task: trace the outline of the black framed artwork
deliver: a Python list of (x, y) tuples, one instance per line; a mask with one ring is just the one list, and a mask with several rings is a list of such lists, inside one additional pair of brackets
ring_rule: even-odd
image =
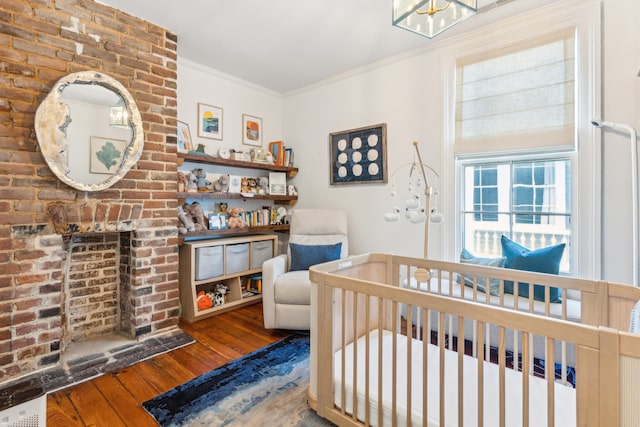
[(386, 123), (338, 132), (330, 133), (330, 173), (331, 185), (367, 183), (387, 183), (386, 132)]

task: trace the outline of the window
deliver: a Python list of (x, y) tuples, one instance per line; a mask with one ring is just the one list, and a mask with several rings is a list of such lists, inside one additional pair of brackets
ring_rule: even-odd
[(566, 243), (561, 269), (562, 273), (571, 273), (571, 173), (572, 157), (569, 153), (575, 151), (574, 111), (575, 85), (575, 40), (573, 31), (563, 31), (497, 50), (473, 55), (457, 60), (456, 87), (456, 120), (455, 149), (461, 169), (461, 193), (463, 198), (461, 214), (462, 246), (477, 256), (496, 257), (501, 255), (501, 236), (504, 235), (526, 247), (534, 249), (560, 243)]
[(571, 255), (571, 162), (569, 158), (562, 159), (510, 160), (488, 163), (472, 162), (464, 162), (462, 169), (463, 206), (461, 211), (462, 215), (463, 246), (475, 255), (486, 257), (497, 257), (501, 255), (501, 246), (500, 239), (503, 234), (526, 247), (538, 248), (561, 243), (566, 244), (561, 266), (562, 273), (571, 273), (570, 263)]

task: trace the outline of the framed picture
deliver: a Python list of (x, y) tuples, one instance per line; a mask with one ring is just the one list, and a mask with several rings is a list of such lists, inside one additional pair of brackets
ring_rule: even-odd
[(262, 119), (254, 116), (243, 114), (242, 117), (242, 126), (243, 132), (242, 143), (246, 145), (258, 146), (262, 146), (262, 135), (263, 131), (262, 126)]
[(193, 146), (190, 133), (189, 125), (187, 123), (177, 120), (177, 152), (187, 152), (192, 150)]
[(269, 172), (269, 195), (286, 195), (286, 174), (282, 172)]
[(372, 126), (330, 133), (330, 173), (331, 185), (366, 183), (387, 183), (386, 132), (386, 123)]
[(211, 139), (219, 140), (223, 140), (223, 109), (219, 107), (209, 105), (201, 103), (198, 103), (198, 136)]
[(285, 153), (284, 149), (284, 145), (282, 141), (269, 142), (269, 150), (273, 156), (274, 161), (274, 165), (283, 166), (287, 166), (284, 161)]
[(107, 174), (112, 175), (120, 166), (122, 162), (125, 150), (127, 146), (127, 141), (100, 137), (90, 136), (90, 172), (97, 174)]

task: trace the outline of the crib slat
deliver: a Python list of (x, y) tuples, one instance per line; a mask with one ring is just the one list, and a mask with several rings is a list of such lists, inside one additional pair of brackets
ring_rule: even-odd
[(506, 401), (505, 384), (505, 368), (506, 364), (505, 343), (505, 328), (502, 326), (498, 327), (499, 334), (498, 343), (499, 386), (499, 424), (501, 427), (505, 427), (506, 419), (506, 409), (505, 405)]
[(460, 316), (458, 318), (458, 335), (457, 342), (458, 364), (458, 425), (461, 427), (464, 425), (464, 366), (464, 352), (465, 348), (464, 329), (464, 318)]
[(365, 426), (370, 426), (370, 408), (369, 404), (371, 396), (370, 395), (370, 377), (369, 373), (371, 368), (370, 364), (371, 352), (370, 348), (371, 320), (371, 298), (373, 297), (367, 295), (365, 300), (366, 328), (367, 334), (366, 332), (365, 367)]
[(546, 347), (545, 374), (547, 382), (547, 426), (552, 427), (555, 425), (555, 408), (554, 404), (555, 402), (554, 395), (555, 373), (555, 354), (554, 338), (546, 337)]
[[(378, 388), (377, 392), (378, 402), (382, 402), (382, 388), (383, 384), (382, 377), (383, 377), (382, 370), (382, 358), (383, 354), (382, 347), (382, 338), (381, 340), (383, 330), (382, 325), (383, 299), (379, 297), (378, 299), (379, 303), (378, 312), (378, 375)], [(383, 426), (383, 405), (379, 403), (378, 405), (378, 426)]]
[(394, 332), (392, 335), (392, 382), (391, 386), (392, 390), (392, 409), (391, 413), (392, 427), (397, 427), (397, 368), (398, 370), (397, 361), (397, 338), (399, 330), (397, 325), (398, 321), (398, 301), (392, 301), (392, 331)]
[(422, 308), (423, 327), (422, 331), (422, 335), (423, 375), (422, 401), (423, 409), (423, 426), (427, 426), (428, 416), (428, 382), (429, 376), (428, 377), (429, 368), (428, 370), (429, 362), (429, 350), (431, 329), (430, 326), (430, 310)]
[(445, 391), (445, 350), (444, 335), (445, 313), (441, 312), (438, 312), (438, 319), (439, 323), (438, 328), (439, 362), (439, 391), (440, 389), (439, 404), (440, 426), (445, 427), (445, 397), (444, 399)]
[(407, 316), (407, 345), (406, 376), (407, 374), (406, 395), (407, 397), (406, 404), (407, 411), (406, 420), (407, 427), (412, 425), (412, 395), (411, 391), (412, 387), (412, 372), (413, 368), (412, 363), (412, 331), (411, 327), (413, 318), (413, 310), (414, 306), (408, 305)]
[(529, 423), (529, 385), (530, 365), (528, 361), (529, 359), (529, 333), (523, 331), (522, 334), (522, 409), (523, 407), (522, 421), (523, 427), (528, 427)]
[[(346, 364), (346, 358), (345, 351), (341, 351), (341, 388), (340, 392), (341, 400), (341, 413), (344, 415), (346, 412), (346, 384), (345, 380)], [(342, 293), (341, 298), (342, 298), (341, 311), (341, 335), (342, 333), (341, 342), (342, 340), (341, 348), (345, 349), (347, 344), (346, 339), (346, 290), (342, 289)]]
[[(352, 418), (355, 422), (357, 419), (357, 406), (358, 398), (357, 400), (358, 382), (357, 383), (358, 375), (358, 346), (354, 344), (353, 349), (354, 354), (353, 357), (353, 374), (352, 379), (353, 383), (352, 400), (353, 403), (352, 408)], [(352, 324), (352, 336), (354, 341), (356, 341), (358, 337), (358, 328), (357, 330), (358, 322), (358, 293), (352, 292), (353, 298), (352, 316), (351, 320)]]
[[(480, 333), (478, 336), (477, 348), (478, 346), (477, 365), (477, 382), (478, 386), (477, 393), (478, 397), (477, 404), (477, 411), (478, 415), (477, 419), (478, 423), (478, 427), (483, 427), (484, 423), (484, 357), (484, 334)], [(478, 320), (478, 330), (484, 330), (484, 322)]]

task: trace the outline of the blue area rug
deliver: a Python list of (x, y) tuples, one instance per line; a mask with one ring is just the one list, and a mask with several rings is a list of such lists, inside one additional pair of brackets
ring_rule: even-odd
[(173, 389), (155, 398), (143, 403), (143, 407), (163, 426), (329, 426), (333, 424), (319, 417), (307, 406), (307, 390), (309, 382), (309, 337), (304, 335), (293, 335), (247, 355)]

